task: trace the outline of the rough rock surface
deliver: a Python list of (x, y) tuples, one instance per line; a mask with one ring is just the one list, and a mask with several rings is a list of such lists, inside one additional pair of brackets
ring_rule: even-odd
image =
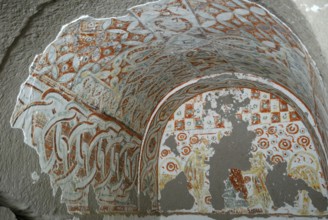
[[(107, 17), (125, 15), (129, 7), (147, 2), (147, 0), (136, 0), (132, 1), (124, 0), (76, 0), (72, 1), (60, 0), (0, 0), (0, 104), (1, 108), (0, 115), (0, 184), (1, 190), (7, 192), (29, 206), (38, 214), (52, 219), (56, 218), (63, 219), (68, 217), (64, 204), (60, 204), (59, 191), (54, 198), (48, 177), (41, 173), (36, 153), (33, 149), (23, 143), (23, 133), (19, 130), (10, 128), (9, 119), (14, 107), (20, 86), (28, 75), (28, 69), (35, 55), (42, 52), (47, 45), (54, 39), (62, 26), (83, 15), (89, 15), (95, 17)], [(269, 9), (288, 25), (301, 39), (316, 62), (327, 85), (328, 84), (327, 59), (323, 54), (317, 40), (316, 32), (312, 32), (312, 28), (306, 19), (291, 0), (255, 0)], [(1, 207), (0, 212), (1, 219), (13, 219), (11, 213)], [(94, 212), (87, 216), (81, 217), (79, 219), (103, 219)], [(31, 174), (35, 171), (40, 175), (40, 179), (34, 184)], [(316, 19), (328, 19), (327, 15)], [(327, 45), (328, 43), (320, 41), (320, 45)], [(92, 209), (92, 195), (90, 203)], [(312, 20), (311, 24), (316, 24)]]

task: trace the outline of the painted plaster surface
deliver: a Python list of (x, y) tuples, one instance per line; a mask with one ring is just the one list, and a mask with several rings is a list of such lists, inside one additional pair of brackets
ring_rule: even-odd
[[(273, 83), (272, 81), (258, 78), (251, 75), (248, 75), (236, 73), (225, 73), (223, 74), (219, 74), (215, 77), (207, 77), (200, 79), (194, 80), (183, 85), (173, 93), (177, 96), (171, 96), (163, 100), (164, 105), (160, 105), (156, 111), (156, 114), (154, 115), (153, 122), (148, 129), (147, 139), (145, 139), (143, 144), (146, 146), (150, 146), (147, 156), (151, 162), (147, 167), (146, 181), (144, 185), (140, 185), (141, 189), (149, 190), (155, 188), (155, 192), (159, 192), (157, 175), (158, 177), (158, 164), (154, 158), (160, 157), (159, 145), (156, 143), (161, 143), (162, 135), (165, 131), (165, 127), (176, 109), (181, 105), (201, 93), (218, 88), (226, 88), (227, 85), (231, 86), (242, 87), (243, 85), (247, 85), (255, 90), (261, 88), (264, 90), (270, 91), (271, 95), (278, 97), (284, 97), (283, 101), (294, 108), (298, 110), (299, 115), (310, 130), (311, 136), (316, 137), (317, 135), (311, 131), (315, 127), (313, 119), (307, 109), (297, 97), (287, 91), (282, 87)], [(150, 191), (152, 194), (144, 193), (148, 194), (152, 202), (152, 206), (155, 207), (159, 205), (157, 202), (157, 194)], [(320, 159), (321, 167), (326, 168), (326, 162)], [(315, 146), (320, 146), (321, 141), (312, 140), (316, 142)], [(172, 143), (172, 135), (169, 142)], [(270, 87), (274, 87), (276, 89), (270, 89)], [(151, 185), (155, 182), (155, 186)]]
[[(269, 78), (285, 87), (289, 88), (292, 92), (301, 98), (312, 111), (314, 106), (323, 114), (322, 119), (315, 119), (321, 126), (325, 127), (326, 110), (325, 103), (327, 93), (318, 78), (312, 78), (310, 72), (316, 71), (313, 64), (300, 61), (306, 57), (306, 52), (293, 34), (274, 17), (264, 9), (248, 2), (240, 1), (181, 1), (171, 2), (166, 6), (163, 1), (134, 8), (131, 10), (146, 26), (151, 25), (151, 29), (156, 35), (158, 39), (165, 39), (172, 44), (177, 52), (173, 53), (176, 57), (174, 64), (182, 57), (182, 63), (187, 62), (187, 69), (191, 67), (195, 78), (213, 74), (227, 70), (235, 70), (246, 73), (252, 72), (258, 76)], [(157, 172), (155, 168), (158, 162), (158, 150), (160, 139), (155, 133), (161, 129), (158, 123), (164, 121), (162, 116), (158, 116), (159, 120), (150, 122), (151, 127), (147, 132), (142, 146), (141, 155), (140, 192), (150, 192), (154, 209), (157, 207), (156, 196), (156, 181)], [(178, 66), (182, 71), (174, 75), (174, 81), (170, 81), (171, 66), (166, 68), (162, 65), (165, 70), (165, 82), (171, 86), (178, 82), (191, 80), (190, 75), (183, 64)], [(171, 28), (166, 28), (172, 37), (165, 36), (164, 26), (159, 24), (164, 23), (164, 19), (172, 15), (177, 25), (175, 32)], [(200, 27), (193, 27), (194, 19), (186, 16), (189, 10), (188, 6), (192, 8)], [(152, 7), (156, 11), (155, 15), (147, 20), (146, 11)], [(319, 153), (323, 164), (327, 164), (325, 150)], [(314, 101), (322, 100), (321, 104), (309, 104)], [(167, 51), (172, 52), (172, 47), (166, 46)], [(312, 91), (318, 91), (321, 86), (322, 93)], [(175, 14), (174, 6), (179, 9)], [(168, 53), (166, 60), (173, 54)], [(328, 130), (323, 128), (321, 134)], [(323, 171), (327, 173), (325, 166)], [(181, 34), (182, 38), (176, 37)], [(208, 45), (206, 41), (212, 42)], [(150, 72), (155, 73), (152, 68)], [(315, 84), (319, 86), (310, 86)], [(306, 94), (310, 96), (305, 98)]]
[[(158, 161), (156, 145), (160, 138), (152, 142), (142, 141), (147, 139), (144, 135), (151, 116), (158, 103), (171, 91), (179, 85), (195, 78), (230, 71), (252, 72), (256, 75), (267, 77), (287, 87), (301, 98), (314, 114), (320, 130), (327, 119), (325, 115), (326, 93), (319, 75), (307, 52), (294, 34), (275, 17), (259, 5), (244, 1), (186, 1), (161, 1), (131, 8), (129, 15), (115, 18), (97, 19), (85, 16), (63, 27), (56, 39), (39, 55), (35, 59), (30, 69), (30, 75), (22, 86), (11, 121), (12, 126), (24, 130), (25, 142), (37, 151), (42, 171), (50, 176), (50, 181), (54, 194), (61, 195), (61, 201), (67, 204), (69, 213), (85, 213), (89, 212), (88, 196), (93, 195), (100, 212), (133, 212), (138, 209), (137, 198), (142, 193), (152, 201), (150, 209), (154, 209), (154, 201), (158, 200), (155, 179), (158, 175), (149, 176), (153, 174)], [(324, 162), (324, 148), (317, 149)], [(178, 144), (173, 150), (178, 155)], [(177, 99), (185, 96), (181, 93)]]
[[(190, 202), (194, 201), (192, 209), (180, 208), (180, 212), (210, 213), (214, 211), (223, 211), (235, 214), (286, 213), (298, 215), (326, 215), (328, 210), (327, 187), (322, 170), (319, 157), (311, 137), (297, 112), (288, 104), (276, 95), (254, 89), (240, 88), (231, 88), (212, 91), (200, 94), (180, 106), (172, 115), (166, 127), (161, 143), (159, 165), (159, 182), (160, 206), (173, 203), (166, 198), (168, 187), (173, 192), (178, 191), (172, 184), (183, 172), (187, 179), (186, 186), (193, 197)], [(177, 211), (174, 207), (170, 210)], [(166, 209), (162, 211), (171, 211)]]
[[(60, 90), (56, 90), (50, 82), (29, 78), (21, 91), (19, 110), (13, 115), (12, 126), (25, 128), (25, 142), (35, 149), (38, 153), (42, 172), (49, 174), (54, 196), (59, 187), (62, 192), (61, 202), (66, 202), (70, 212), (87, 212), (89, 187), (92, 186), (101, 211), (105, 212), (115, 208), (120, 211), (125, 210), (136, 210), (136, 200), (130, 199), (130, 194), (136, 191), (135, 181), (137, 177), (137, 167), (140, 141), (140, 137), (122, 125), (119, 125), (108, 116), (98, 114), (80, 104), (74, 103), (74, 97), (67, 94), (63, 97)], [(119, 207), (122, 203), (129, 206)]]
[[(312, 73), (315, 69), (311, 66), (304, 48), (291, 32), (276, 18), (259, 6), (253, 3), (236, 1), (221, 2), (201, 1), (160, 1), (135, 7), (130, 10), (131, 14), (123, 17), (104, 19), (97, 19), (85, 17), (65, 26), (54, 42), (48, 46), (44, 53), (36, 58), (31, 68), (31, 76), (40, 76), (48, 78), (67, 90), (77, 95), (77, 99), (81, 100), (98, 112), (115, 117), (136, 131), (142, 133), (153, 109), (162, 97), (182, 82), (195, 77), (213, 73), (217, 71), (217, 65), (222, 70), (234, 70), (244, 72), (253, 72), (273, 79), (291, 89), (297, 94), (301, 95), (305, 102), (314, 110), (312, 84), (304, 83), (314, 80), (320, 89), (324, 88), (319, 78), (311, 79)], [(244, 57), (248, 64), (241, 62), (239, 57)], [(158, 90), (156, 85), (167, 84)], [(147, 99), (146, 103), (139, 103), (140, 99)], [(167, 70), (166, 75), (160, 74), (163, 69)], [(318, 97), (318, 101), (324, 102), (323, 97)], [(324, 96), (326, 92), (317, 95)]]

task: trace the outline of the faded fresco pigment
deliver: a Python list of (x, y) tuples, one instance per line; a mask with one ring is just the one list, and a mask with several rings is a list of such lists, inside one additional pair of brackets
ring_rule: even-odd
[[(175, 111), (167, 124), (163, 137), (160, 151), (159, 172), (160, 206), (165, 212), (178, 209), (182, 212), (211, 213), (215, 211), (227, 211), (231, 213), (281, 213), (288, 213), (306, 215), (327, 214), (327, 188), (316, 150), (311, 137), (296, 111), (282, 99), (272, 94), (255, 89), (241, 88), (229, 88), (203, 93), (186, 102)], [(173, 203), (165, 197), (171, 184), (175, 183), (175, 187), (171, 185), (171, 193), (178, 192), (178, 180), (183, 172), (187, 179), (186, 186), (194, 199), (193, 208), (185, 208), (173, 207), (169, 211), (166, 205)]]
[[(65, 203), (69, 213), (90, 213), (89, 194), (94, 195), (98, 213), (145, 213), (180, 212), (207, 213), (228, 210), (233, 213), (288, 213), (294, 215), (327, 215), (327, 150), (328, 136), (327, 92), (320, 75), (305, 47), (286, 25), (263, 7), (255, 3), (243, 0), (161, 0), (131, 8), (126, 16), (99, 19), (84, 16), (64, 26), (58, 35), (32, 63), (28, 77), (22, 85), (11, 120), (12, 127), (23, 129), (25, 142), (37, 152), (42, 172), (49, 175), (54, 194), (61, 191), (61, 202)], [(277, 199), (271, 192), (278, 186), (293, 185), (298, 186)], [(179, 196), (183, 203), (179, 204), (172, 196)], [(275, 177), (284, 180), (277, 183)]]

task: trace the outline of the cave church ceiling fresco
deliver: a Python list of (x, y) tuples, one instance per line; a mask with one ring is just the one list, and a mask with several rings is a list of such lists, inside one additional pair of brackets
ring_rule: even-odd
[[(42, 53), (36, 56), (30, 68), (29, 75), (22, 85), (11, 120), (12, 127), (23, 129), (25, 143), (37, 151), (42, 172), (49, 176), (54, 196), (60, 188), (62, 202), (66, 204), (69, 213), (89, 213), (88, 195), (91, 189), (94, 193), (99, 213), (136, 213), (169, 211), (164, 192), (170, 192), (170, 186), (177, 180), (188, 182), (188, 188), (180, 188), (188, 197), (185, 204), (194, 212), (205, 213), (227, 209), (254, 212), (302, 214), (325, 214), (325, 208), (313, 199), (314, 194), (320, 198), (326, 196), (327, 178), (327, 151), (328, 135), (327, 92), (320, 75), (305, 47), (291, 30), (276, 17), (260, 5), (244, 0), (161, 0), (130, 8), (126, 16), (97, 19), (88, 16), (84, 16), (64, 26), (54, 41), (49, 44)], [(264, 112), (256, 112), (250, 119), (244, 111), (253, 111), (246, 100), (253, 101), (252, 97), (241, 101), (243, 105), (230, 112), (232, 117), (220, 118), (222, 112), (216, 112), (211, 105), (195, 107), (207, 99), (204, 95), (211, 87), (213, 91), (223, 82), (228, 87), (233, 87), (233, 83), (244, 89), (245, 94), (252, 95), (251, 89), (257, 89), (262, 94), (283, 96), (269, 101), (260, 97), (258, 106), (274, 106), (273, 102), (284, 101), (287, 109), (271, 116)], [(240, 135), (232, 126), (238, 120), (245, 139), (240, 162), (246, 165), (237, 167), (224, 164), (217, 179), (207, 178), (217, 171), (211, 165), (216, 157), (221, 157), (222, 144)], [(169, 116), (181, 105), (193, 111), (200, 110), (201, 114), (193, 126), (203, 126), (215, 130), (216, 135), (202, 136), (200, 127), (195, 133), (179, 120), (172, 125)], [(271, 192), (276, 177), (283, 178), (285, 183), (299, 184), (301, 191), (291, 191), (285, 205), (275, 198)], [(195, 100), (192, 108), (183, 103), (198, 94), (202, 100)], [(179, 145), (182, 137), (174, 129), (179, 127), (185, 134), (185, 145)], [(171, 158), (172, 163), (164, 162), (162, 150), (170, 151), (166, 158)], [(233, 100), (237, 99), (233, 89), (227, 91)], [(190, 182), (193, 171), (200, 174), (194, 181)], [(208, 125), (203, 117), (211, 117), (213, 125)], [(221, 184), (224, 188), (217, 190), (211, 182)], [(215, 75), (228, 76), (224, 79), (208, 78)], [(284, 98), (285, 93), (294, 94), (293, 99)], [(221, 119), (223, 128), (209, 127), (218, 124)], [(208, 83), (196, 81), (205, 77)], [(240, 147), (236, 141), (231, 150)], [(260, 120), (259, 124), (252, 124), (252, 120)], [(273, 123), (274, 128), (262, 123)], [(298, 160), (302, 161), (303, 167), (299, 167)], [(171, 128), (173, 133), (166, 137)], [(178, 207), (177, 212), (186, 208)], [(217, 196), (223, 193), (225, 198)]]
[[(283, 100), (272, 94), (255, 89), (241, 88), (229, 88), (203, 93), (197, 96), (180, 106), (173, 114), (168, 122), (161, 142), (160, 157), (158, 165), (159, 175), (160, 206), (162, 210), (167, 211), (210, 213), (214, 211), (226, 211), (237, 214), (262, 213), (289, 213), (303, 215), (327, 214), (327, 187), (315, 147), (310, 135), (297, 112)], [(177, 198), (182, 199), (184, 206), (178, 207), (171, 201)]]

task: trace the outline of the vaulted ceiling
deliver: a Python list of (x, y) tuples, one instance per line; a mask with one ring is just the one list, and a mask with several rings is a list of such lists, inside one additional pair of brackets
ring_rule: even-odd
[[(281, 112), (285, 111), (279, 104), (283, 102), (297, 119), (297, 126), (303, 126), (313, 146), (313, 154), (318, 167), (314, 175), (318, 175), (317, 188), (303, 179), (309, 188), (323, 195), (322, 202), (327, 202), (327, 166), (328, 136), (327, 92), (320, 74), (307, 50), (295, 34), (273, 14), (258, 4), (243, 0), (160, 0), (131, 8), (126, 16), (100, 19), (84, 16), (64, 26), (54, 41), (47, 46), (43, 53), (36, 56), (30, 68), (29, 78), (22, 85), (11, 121), (12, 127), (23, 129), (26, 143), (37, 151), (42, 171), (49, 175), (54, 194), (59, 188), (62, 193), (61, 199), (66, 205), (70, 213), (89, 213), (88, 192), (93, 189), (101, 213), (125, 213), (166, 212), (160, 197), (160, 183), (160, 153), (165, 145), (165, 131), (179, 108), (200, 94), (205, 100), (207, 92), (243, 88), (251, 101), (256, 92), (276, 97)], [(232, 91), (230, 101), (241, 102)], [(327, 208), (320, 208), (319, 216), (327, 214)], [(196, 128), (210, 133), (215, 128)], [(282, 121), (272, 121), (267, 124), (278, 126)], [(237, 105), (228, 102), (220, 102), (222, 106)], [(224, 114), (219, 112), (208, 117), (219, 116), (223, 118)], [(289, 118), (285, 123), (293, 123), (291, 112)], [(242, 118), (243, 122), (252, 125), (252, 121)], [(303, 181), (296, 173), (292, 178)], [(234, 114), (238, 113), (240, 106), (236, 106)], [(178, 145), (177, 135), (173, 146)], [(198, 214), (208, 213), (197, 209)], [(268, 99), (261, 98), (260, 104)], [(203, 115), (210, 114), (205, 109)], [(291, 157), (299, 153), (291, 152)], [(259, 213), (269, 213), (260, 209)], [(270, 118), (274, 115), (270, 109)], [(306, 153), (311, 151), (302, 148)], [(309, 162), (304, 160), (304, 166)]]

